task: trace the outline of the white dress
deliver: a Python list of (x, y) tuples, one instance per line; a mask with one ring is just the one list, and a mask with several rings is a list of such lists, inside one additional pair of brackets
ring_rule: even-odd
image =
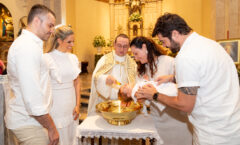
[(74, 143), (76, 128), (78, 124), (78, 120), (75, 121), (73, 116), (73, 112), (74, 108), (76, 105), (76, 97), (74, 85), (74, 81), (78, 76), (80, 72), (78, 59), (77, 58), (74, 54), (68, 53), (64, 53), (57, 50), (52, 51), (48, 54), (52, 57), (59, 69), (59, 74), (61, 77), (61, 83), (59, 83), (53, 79), (52, 80), (52, 85), (53, 105), (49, 115), (51, 115), (58, 130), (60, 137), (60, 141), (59, 145), (71, 145)]
[[(163, 140), (164, 141), (164, 145), (192, 145), (192, 135), (188, 127), (189, 124), (188, 121), (187, 115), (173, 108), (169, 107), (167, 107), (162, 111), (154, 104), (156, 103), (151, 102), (150, 107), (150, 114), (154, 119), (156, 127), (160, 136)], [(164, 75), (167, 75), (174, 74), (174, 59), (171, 57), (163, 55), (162, 55), (158, 57), (157, 64), (157, 73), (156, 71), (153, 77), (151, 77), (149, 68), (148, 70), (147, 68), (147, 74), (150, 81), (154, 81), (157, 77)], [(137, 78), (137, 82), (142, 81), (141, 78)]]

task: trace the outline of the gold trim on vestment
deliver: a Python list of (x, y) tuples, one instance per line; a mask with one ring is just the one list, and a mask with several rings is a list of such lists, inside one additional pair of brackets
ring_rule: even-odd
[(94, 83), (98, 78), (99, 76), (106, 73), (112, 69), (115, 64), (119, 64), (124, 65), (124, 68), (127, 75), (128, 81), (129, 84), (133, 84), (135, 83), (136, 73), (136, 68), (137, 66), (135, 61), (128, 55), (126, 55), (126, 58), (124, 62), (116, 62), (114, 59), (114, 53), (112, 52), (109, 53), (104, 56), (105, 57), (105, 61), (103, 65), (98, 69), (94, 77)]

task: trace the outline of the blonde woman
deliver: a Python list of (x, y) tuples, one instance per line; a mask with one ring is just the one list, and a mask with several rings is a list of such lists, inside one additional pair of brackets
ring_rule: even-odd
[(70, 27), (66, 26), (61, 26), (56, 28), (55, 33), (51, 36), (49, 46), (48, 44), (49, 49), (48, 53), (44, 55), (49, 55), (55, 62), (58, 67), (59, 71), (59, 75), (61, 76), (61, 83), (59, 83), (53, 79), (52, 80), (53, 105), (50, 113), (55, 123), (59, 133), (60, 137), (60, 145), (72, 145), (74, 141), (75, 137), (76, 128), (78, 124), (79, 113), (80, 101), (80, 81), (79, 74), (81, 71), (79, 67), (79, 63), (77, 58), (74, 54), (70, 53), (74, 44), (74, 32)]

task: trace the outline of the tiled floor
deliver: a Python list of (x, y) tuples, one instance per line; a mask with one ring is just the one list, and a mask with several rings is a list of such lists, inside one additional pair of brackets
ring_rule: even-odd
[(84, 73), (80, 75), (81, 91), (81, 103), (80, 114), (80, 118), (79, 119), (81, 123), (86, 117), (87, 115), (87, 110), (89, 98), (90, 95), (91, 81), (92, 74), (90, 73)]
[(92, 73), (82, 73), (84, 74), (80, 74), (80, 80), (81, 86), (81, 90), (85, 90), (90, 88), (91, 86), (91, 81)]

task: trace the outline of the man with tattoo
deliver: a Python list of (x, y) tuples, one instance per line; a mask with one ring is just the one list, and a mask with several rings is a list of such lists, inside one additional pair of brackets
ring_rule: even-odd
[(175, 76), (171, 75), (158, 77), (156, 81), (160, 83), (174, 81), (178, 84), (178, 95), (175, 97), (170, 97), (157, 92), (155, 88), (151, 85), (147, 85), (138, 90), (136, 95), (137, 99), (156, 100), (169, 106), (187, 112), (190, 122), (194, 125), (193, 144), (196, 145), (239, 145), (240, 141), (240, 108), (239, 85), (237, 71), (234, 62), (224, 49), (224, 48), (214, 41), (201, 36), (192, 30), (187, 24), (184, 19), (177, 15), (166, 13), (157, 20), (152, 36), (157, 36), (164, 46), (169, 48), (174, 52), (179, 52), (175, 59), (175, 63), (176, 71)]

